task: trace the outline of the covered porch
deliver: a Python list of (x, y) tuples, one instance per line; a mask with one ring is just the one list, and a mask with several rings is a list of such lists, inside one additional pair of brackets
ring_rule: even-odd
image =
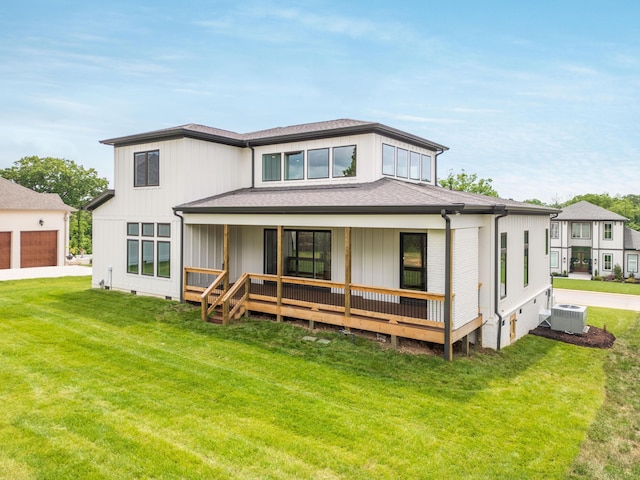
[[(295, 261), (296, 269), (292, 267), (291, 256), (286, 254), (284, 225), (278, 225), (263, 236), (264, 273), (246, 271), (247, 265), (234, 260), (233, 256), (254, 255), (243, 251), (241, 238), (234, 238), (229, 224), (221, 225), (221, 269), (189, 264), (183, 268), (183, 299), (201, 304), (202, 320), (226, 324), (252, 312), (272, 315), (279, 321), (288, 318), (308, 321), (311, 328), (317, 323), (337, 326), (346, 331), (354, 329), (388, 335), (393, 346), (399, 337), (444, 345), (444, 358), (451, 360), (453, 356), (452, 347), (455, 342), (463, 340), (463, 348), (468, 349), (470, 333), (477, 331), (479, 336), (482, 318), (477, 308), (470, 316), (465, 310), (463, 321), (456, 321), (456, 298), (452, 289), (453, 277), (452, 233), (447, 222), (445, 229), (441, 264), (444, 270), (441, 293), (426, 292), (426, 280), (421, 284), (413, 282), (416, 268), (405, 261), (399, 276), (410, 279), (405, 283), (401, 278), (400, 285), (414, 288), (398, 288), (353, 282), (353, 228), (349, 226), (340, 227), (342, 244), (332, 250), (343, 252), (343, 258), (334, 264), (334, 277), (340, 280), (331, 280), (331, 266), (326, 267), (328, 258), (315, 254), (304, 262), (315, 266), (302, 267), (299, 257)], [(264, 246), (271, 241), (269, 237), (274, 241), (275, 258), (270, 259)], [(335, 265), (344, 265), (344, 271), (337, 274)], [(480, 285), (476, 284), (475, 295), (479, 295)], [(237, 271), (232, 273), (232, 264)]]

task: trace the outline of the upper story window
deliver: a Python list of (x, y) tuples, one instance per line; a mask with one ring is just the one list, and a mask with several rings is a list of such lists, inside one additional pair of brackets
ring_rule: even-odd
[(158, 149), (153, 151), (134, 153), (134, 187), (155, 186), (159, 186), (159, 153)]
[(281, 153), (275, 154), (263, 154), (262, 171), (263, 181), (281, 181)]
[(603, 235), (603, 239), (606, 240), (612, 240), (613, 238), (613, 224), (611, 223), (606, 223), (604, 224)]
[(587, 222), (575, 222), (571, 224), (572, 239), (590, 239), (591, 235), (590, 230), (591, 224)]
[(309, 179), (325, 178), (329, 177), (329, 148), (319, 149), (309, 150), (307, 153), (307, 175)]
[(352, 177), (356, 175), (356, 145), (351, 146), (339, 147), (333, 147), (333, 177)]
[(553, 239), (558, 239), (559, 237), (559, 223), (557, 222), (551, 222), (550, 227), (550, 238)]
[(408, 178), (408, 162), (409, 154), (408, 150), (397, 148), (397, 157), (398, 159), (396, 176), (403, 178)]
[(332, 178), (341, 177), (352, 177), (356, 175), (357, 150), (355, 145), (330, 148), (325, 148), (288, 152), (283, 154), (279, 153), (263, 154), (262, 159), (262, 180), (266, 182), (283, 180), (282, 172), (284, 171), (284, 180), (297, 180), (330, 178), (330, 170)]
[(384, 144), (382, 146), (382, 173), (385, 175), (395, 175), (396, 167), (395, 160), (395, 156), (396, 148), (390, 145)]
[(285, 180), (299, 180), (304, 179), (304, 151), (296, 151), (298, 152), (285, 153), (285, 157), (284, 161), (285, 165)]
[(432, 159), (430, 155), (408, 150), (382, 143), (382, 172), (384, 175), (393, 176), (401, 178), (408, 178), (419, 181), (430, 182), (431, 178)]

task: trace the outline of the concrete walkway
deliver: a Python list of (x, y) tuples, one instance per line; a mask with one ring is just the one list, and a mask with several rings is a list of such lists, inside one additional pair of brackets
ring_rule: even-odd
[(554, 292), (557, 304), (571, 304), (610, 308), (627, 310), (640, 311), (640, 295), (618, 294), (573, 290), (554, 288)]
[(52, 278), (70, 276), (92, 276), (92, 269), (90, 266), (70, 265), (71, 266), (53, 267), (43, 267), (7, 269), (0, 269), (0, 281), (39, 278)]

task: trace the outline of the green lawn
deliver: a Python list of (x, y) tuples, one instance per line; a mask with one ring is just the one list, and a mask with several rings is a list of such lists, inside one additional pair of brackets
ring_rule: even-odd
[(640, 283), (635, 284), (616, 282), (595, 281), (574, 279), (559, 277), (553, 277), (553, 282), (554, 288), (570, 289), (600, 292), (610, 293), (631, 294), (640, 295)]
[[(590, 323), (604, 323), (620, 338), (613, 350), (605, 351), (576, 347), (533, 336), (526, 337), (499, 353), (478, 351), (449, 363), (436, 356), (400, 354), (359, 338), (354, 342), (329, 333), (317, 334), (333, 341), (325, 346), (301, 340), (309, 332), (289, 325), (253, 320), (226, 327), (201, 323), (198, 309), (168, 301), (90, 288), (88, 277), (0, 282), (0, 479), (180, 478), (297, 479), (528, 478), (592, 478), (611, 473), (613, 478), (634, 478), (628, 458), (638, 454), (638, 392), (640, 361), (636, 353), (640, 337), (638, 313), (590, 308)], [(624, 425), (610, 420), (613, 411)], [(626, 411), (617, 412), (620, 401)]]

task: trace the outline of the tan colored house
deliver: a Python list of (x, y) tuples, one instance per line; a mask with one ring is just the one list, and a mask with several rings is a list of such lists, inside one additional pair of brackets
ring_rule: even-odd
[(65, 256), (68, 252), (69, 226), (69, 216), (75, 209), (63, 203), (59, 195), (37, 192), (0, 177), (0, 269), (22, 268), (64, 265)]

